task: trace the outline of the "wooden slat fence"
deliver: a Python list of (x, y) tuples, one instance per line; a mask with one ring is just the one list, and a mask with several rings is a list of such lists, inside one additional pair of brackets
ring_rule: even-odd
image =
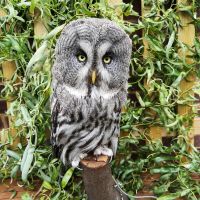
[[(11, 122), (13, 119), (5, 114), (6, 110), (10, 107), (10, 102), (11, 104), (12, 99), (10, 96), (7, 100), (7, 101), (0, 99), (0, 104), (2, 105), (0, 113), (0, 130), (3, 128), (9, 128), (9, 132), (11, 135), (13, 139), (13, 142), (12, 147), (16, 147), (16, 146), (19, 142), (19, 138), (17, 138), (16, 130), (11, 127), (10, 126)], [(3, 80), (1, 80), (0, 87), (0, 91), (4, 90), (2, 89), (4, 88), (2, 83), (5, 81), (7, 81), (11, 80), (13, 76), (16, 72), (16, 65), (14, 60), (10, 60), (12, 61), (6, 61), (1, 64), (1, 68), (3, 75)], [(1, 142), (2, 140), (5, 144), (8, 139), (8, 137), (7, 132), (1, 132)], [(6, 13), (2, 8), (0, 11), (0, 16), (5, 16), (6, 14)], [(1, 34), (1, 29), (0, 31), (0, 36)], [(9, 29), (9, 24), (8, 27)]]
[[(195, 117), (194, 120), (193, 130), (194, 138), (194, 145), (199, 151), (200, 149), (200, 96), (196, 95), (197, 100), (198, 98), (197, 103), (197, 107), (198, 117)], [(196, 30), (196, 35), (200, 41), (200, 28), (197, 27)], [(197, 10), (197, 18), (200, 19), (200, 6)], [(196, 84), (199, 84), (200, 87), (200, 80), (198, 79)], [(199, 67), (200, 67), (200, 66), (196, 66)]]
[[(181, 25), (182, 25), (178, 30), (178, 40), (184, 44), (184, 45), (188, 45), (189, 47), (193, 47), (194, 43), (195, 35), (195, 29), (194, 24), (191, 23), (192, 19), (188, 13), (181, 11), (179, 11), (179, 16), (181, 21)], [(181, 95), (183, 99), (188, 97), (189, 95), (194, 96), (194, 94), (191, 89), (195, 86), (196, 79), (194, 71), (192, 71), (188, 76), (181, 81), (180, 86), (181, 91)], [(185, 116), (186, 115), (191, 115), (193, 111), (192, 112), (192, 107), (187, 105), (179, 105), (178, 107), (178, 111), (179, 115)], [(179, 54), (184, 60), (185, 58), (186, 63), (190, 65), (194, 64), (194, 60), (188, 57), (191, 55), (191, 52), (180, 49)], [(191, 130), (190, 134), (188, 136), (188, 143), (193, 144), (194, 144), (194, 131)], [(192, 4), (187, 2), (189, 1), (183, 0), (178, 0), (178, 2), (177, 3), (179, 7), (181, 5), (188, 6)], [(185, 124), (186, 128), (189, 125)]]

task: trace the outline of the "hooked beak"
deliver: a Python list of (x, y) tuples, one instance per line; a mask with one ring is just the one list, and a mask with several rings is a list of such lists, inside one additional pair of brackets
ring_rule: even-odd
[(96, 70), (93, 70), (91, 76), (92, 85), (93, 84), (95, 84), (96, 80), (96, 76), (97, 78), (96, 74)]

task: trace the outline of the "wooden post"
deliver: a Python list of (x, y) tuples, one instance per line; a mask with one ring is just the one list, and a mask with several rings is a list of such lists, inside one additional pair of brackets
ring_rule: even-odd
[[(178, 32), (178, 40), (183, 43), (191, 47), (194, 45), (195, 31), (195, 29), (194, 24), (190, 23), (192, 22), (192, 18), (191, 17), (188, 13), (183, 11), (179, 11), (179, 15), (181, 22), (181, 27), (179, 27)], [(196, 78), (194, 71), (191, 71), (189, 75), (183, 80), (181, 81), (180, 86), (181, 93), (179, 94), (184, 98), (185, 98), (191, 95), (194, 96), (194, 91), (193, 93), (192, 88), (195, 86)], [(178, 108), (178, 113), (183, 116), (192, 114), (193, 113), (192, 108), (191, 106), (185, 105), (179, 105)], [(188, 64), (194, 64), (194, 60), (188, 57), (192, 54), (189, 50), (184, 50), (180, 49), (179, 54), (186, 62)], [(179, 6), (180, 5), (188, 6), (192, 4), (192, 3), (186, 0), (178, 0), (177, 2)], [(188, 142), (193, 143), (194, 136), (194, 132), (192, 130), (188, 138)], [(187, 123), (186, 126), (188, 126)]]
[(89, 200), (119, 200), (123, 199), (124, 200), (128, 200), (127, 196), (121, 193), (117, 185), (112, 176), (111, 170), (107, 160), (109, 160), (107, 156), (98, 156), (97, 159), (94, 157), (88, 157), (80, 162), (83, 168), (83, 179), (86, 192)]

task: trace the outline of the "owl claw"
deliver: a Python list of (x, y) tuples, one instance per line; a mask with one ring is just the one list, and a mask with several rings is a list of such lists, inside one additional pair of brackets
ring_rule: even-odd
[(72, 167), (77, 168), (79, 165), (80, 161), (86, 157), (87, 157), (87, 154), (86, 153), (82, 153), (80, 154), (73, 159), (71, 163)]
[(103, 146), (98, 147), (94, 152), (94, 155), (106, 155), (110, 157), (114, 156), (113, 155), (113, 151), (107, 147)]
[(98, 148), (94, 151), (94, 155), (97, 155), (95, 156), (100, 155), (101, 155), (102, 152), (101, 151), (100, 147)]
[(85, 156), (86, 158), (88, 154), (86, 153), (81, 153), (79, 156), (81, 160), (85, 158)]
[(74, 161), (71, 162), (72, 167), (77, 168), (78, 167), (80, 162), (80, 158), (76, 158), (72, 160)]

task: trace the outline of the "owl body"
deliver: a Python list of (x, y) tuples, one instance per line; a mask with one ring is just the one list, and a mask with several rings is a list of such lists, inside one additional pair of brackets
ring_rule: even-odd
[(104, 19), (88, 18), (86, 19), (80, 19), (72, 22), (65, 27), (57, 43), (55, 52), (56, 58), (52, 71), (52, 83), (53, 93), (51, 99), (52, 127), (51, 141), (55, 153), (62, 161), (65, 165), (70, 164), (75, 167), (79, 164), (80, 160), (89, 154), (93, 154), (97, 155), (101, 154), (111, 156), (116, 154), (120, 129), (120, 116), (121, 108), (126, 99), (128, 74), (131, 52), (131, 41), (124, 31), (119, 28), (115, 23)]

